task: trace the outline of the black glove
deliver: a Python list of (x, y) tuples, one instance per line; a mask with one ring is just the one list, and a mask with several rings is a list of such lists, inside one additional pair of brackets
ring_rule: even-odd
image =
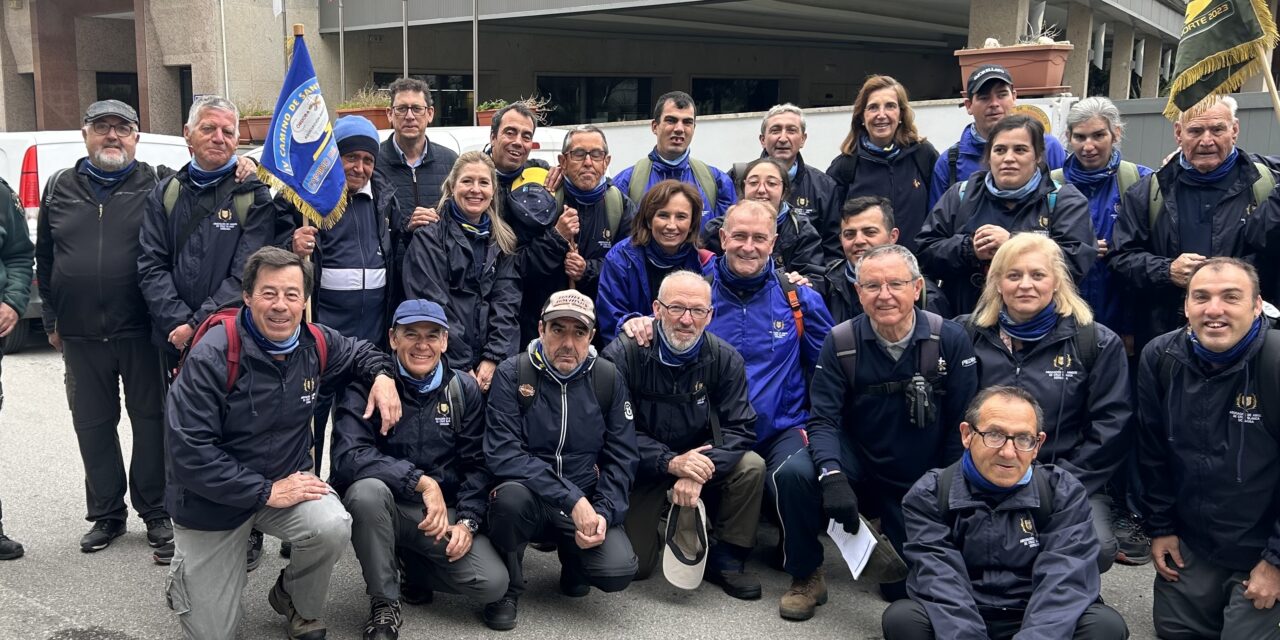
[(857, 533), (860, 527), (860, 521), (856, 495), (843, 473), (837, 473), (821, 478), (820, 483), (822, 491), (824, 511), (829, 518), (834, 520), (842, 525), (845, 531), (852, 534)]

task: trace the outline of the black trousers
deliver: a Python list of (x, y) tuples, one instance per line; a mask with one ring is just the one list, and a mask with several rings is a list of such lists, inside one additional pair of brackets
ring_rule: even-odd
[[(923, 606), (914, 600), (898, 600), (885, 610), (882, 616), (882, 630), (885, 640), (932, 640), (945, 637), (936, 634)], [(1099, 602), (1089, 606), (1078, 620), (1072, 640), (1123, 640), (1129, 637), (1127, 625), (1118, 612)], [(1021, 630), (1023, 613), (1019, 611), (1009, 611), (988, 613), (983, 610), (982, 615), (987, 625), (987, 631), (991, 640), (1010, 640)]]
[[(127, 487), (134, 508), (143, 520), (167, 516), (163, 504), (165, 469), (163, 410), (164, 388), (156, 349), (146, 337), (98, 341), (63, 340), (63, 353), (70, 380), (74, 383), (69, 394), (73, 422), (85, 471), (87, 506), (86, 519), (92, 522), (109, 519), (125, 521), (128, 514), (124, 500)], [(132, 428), (132, 452), (127, 478), (117, 429), (121, 414), (119, 386), (123, 381), (125, 404)]]

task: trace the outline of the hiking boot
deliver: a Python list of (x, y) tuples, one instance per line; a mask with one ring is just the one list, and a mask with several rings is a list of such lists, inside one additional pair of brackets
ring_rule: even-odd
[(517, 624), (517, 599), (509, 597), (503, 597), (497, 601), (485, 605), (483, 612), (483, 619), (486, 626), (492, 630), (505, 631), (514, 629)]
[(372, 598), (370, 615), (363, 634), (363, 640), (398, 640), (400, 627), (402, 623), (400, 602), (396, 601), (385, 600), (380, 598)]
[(114, 539), (126, 533), (127, 529), (124, 521), (111, 519), (113, 520), (102, 520), (95, 522), (90, 530), (81, 539), (80, 544), (82, 552), (89, 553), (100, 551), (108, 547)]
[(424, 605), (432, 603), (434, 598), (434, 592), (429, 588), (414, 583), (409, 581), (405, 581), (400, 584), (401, 602), (411, 605)]
[(762, 597), (762, 588), (759, 579), (755, 576), (742, 570), (721, 571), (709, 568), (704, 575), (704, 581), (720, 586), (726, 594), (737, 599), (748, 600), (758, 599)]
[(287, 618), (287, 632), (290, 640), (323, 640), (326, 636), (326, 628), (323, 622), (316, 620), (308, 620), (301, 617), (293, 606), (291, 597), (283, 587), (283, 570), (269, 594), (269, 603), (274, 610)]
[(781, 618), (799, 621), (808, 620), (814, 616), (816, 606), (824, 605), (829, 597), (823, 574), (823, 569), (819, 568), (810, 576), (806, 578), (793, 578), (791, 586), (787, 592), (781, 598), (779, 611)]
[(155, 563), (159, 565), (170, 565), (174, 556), (175, 546), (173, 542), (169, 542), (154, 549), (152, 558)]
[(1113, 530), (1116, 536), (1118, 548), (1115, 559), (1117, 563), (1129, 566), (1139, 566), (1151, 562), (1150, 540), (1145, 532), (1140, 519), (1134, 514), (1122, 513), (1113, 521)]
[(280, 557), (285, 558), (291, 558), (292, 547), (292, 543), (287, 541), (282, 541), (279, 549), (279, 553)]
[(5, 560), (11, 560), (19, 558), (24, 555), (24, 549), (21, 544), (9, 538), (0, 530), (0, 561)]
[(261, 531), (255, 530), (251, 530), (249, 538), (250, 544), (247, 553), (247, 564), (246, 571), (251, 572), (258, 568), (262, 559), (262, 554), (264, 535)]
[(171, 520), (166, 517), (149, 519), (145, 522), (147, 531), (147, 540), (149, 545), (154, 548), (159, 548), (172, 543), (174, 535)]
[(579, 598), (587, 596), (590, 591), (590, 586), (581, 576), (574, 572), (562, 568), (559, 581), (559, 589), (562, 594), (568, 597), (575, 598)]

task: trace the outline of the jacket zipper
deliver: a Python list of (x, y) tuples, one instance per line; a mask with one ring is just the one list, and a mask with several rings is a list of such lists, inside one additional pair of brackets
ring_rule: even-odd
[(108, 341), (107, 330), (107, 319), (105, 311), (104, 302), (102, 298), (104, 288), (102, 280), (103, 266), (103, 230), (104, 204), (98, 203), (98, 231), (97, 235), (98, 243), (97, 260), (98, 296), (99, 299), (98, 308), (100, 314), (101, 330), (103, 335), (102, 342)]
[(562, 462), (562, 451), (566, 439), (567, 429), (567, 387), (561, 382), (561, 421), (560, 436), (556, 452), (556, 468), (557, 476), (563, 477)]

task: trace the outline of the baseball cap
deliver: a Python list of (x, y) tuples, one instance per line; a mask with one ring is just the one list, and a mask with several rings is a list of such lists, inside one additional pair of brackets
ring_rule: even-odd
[(594, 326), (595, 319), (594, 310), (594, 305), (591, 299), (578, 291), (573, 289), (556, 292), (552, 294), (542, 312), (541, 318), (545, 323), (558, 318), (568, 317), (579, 321), (589, 328)]
[(398, 326), (420, 322), (428, 322), (433, 323), (447, 330), (448, 326), (445, 313), (442, 307), (433, 301), (417, 299), (403, 301), (396, 309), (393, 323)]
[(1003, 66), (997, 65), (983, 65), (974, 70), (969, 76), (966, 86), (966, 95), (970, 97), (977, 95), (981, 90), (983, 86), (993, 81), (999, 81), (1012, 86), (1013, 82), (1009, 73)]
[(687, 590), (697, 589), (704, 576), (708, 550), (705, 507), (700, 498), (694, 507), (683, 507), (673, 504), (667, 518), (664, 540), (666, 549), (663, 555), (663, 573), (668, 582), (676, 587)]
[(129, 105), (118, 100), (111, 99), (98, 101), (91, 104), (84, 115), (83, 123), (89, 123), (106, 116), (116, 116), (135, 125), (139, 125), (139, 118), (135, 110)]

